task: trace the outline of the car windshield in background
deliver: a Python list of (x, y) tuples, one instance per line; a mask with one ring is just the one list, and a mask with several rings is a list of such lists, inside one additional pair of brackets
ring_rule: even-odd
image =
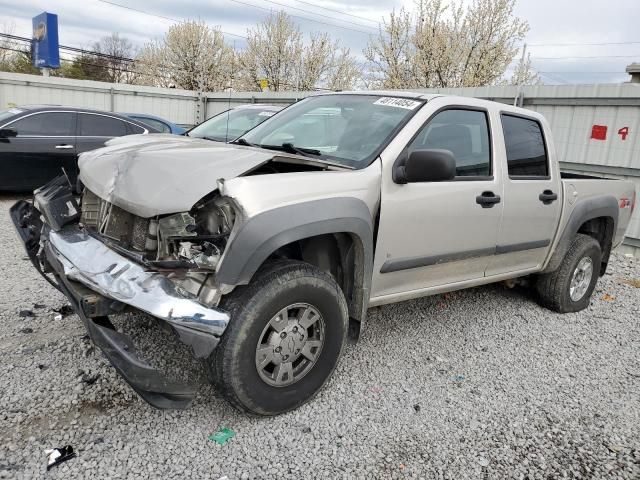
[(331, 162), (354, 168), (363, 168), (370, 164), (374, 157), (390, 140), (396, 131), (424, 104), (423, 100), (375, 95), (322, 95), (307, 98), (290, 107), (271, 120), (257, 127), (239, 139), (241, 143), (246, 143), (264, 148), (281, 150), (320, 159), (326, 159)]
[(24, 110), (16, 108), (10, 108), (8, 109), (0, 110), (0, 123), (1, 123), (6, 119), (8, 119), (13, 116), (24, 112)]
[(189, 131), (187, 135), (191, 137), (207, 139), (222, 142), (227, 142), (237, 138), (275, 114), (275, 111), (257, 109), (255, 108), (239, 108), (226, 111), (211, 118)]

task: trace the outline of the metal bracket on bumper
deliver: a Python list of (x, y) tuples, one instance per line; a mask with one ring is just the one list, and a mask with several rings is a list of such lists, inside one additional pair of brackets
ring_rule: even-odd
[[(230, 319), (226, 312), (205, 307), (194, 300), (188, 299), (176, 292), (171, 282), (159, 273), (146, 271), (140, 266), (114, 252), (99, 241), (83, 232), (75, 225), (70, 225), (57, 232), (51, 231), (40, 219), (40, 213), (31, 203), (20, 201), (11, 208), (10, 214), (32, 262), (41, 274), (67, 296), (73, 307), (85, 324), (91, 338), (121, 375), (145, 401), (157, 408), (186, 408), (195, 396), (196, 386), (171, 380), (139, 357), (130, 338), (116, 331), (104, 312), (114, 313), (126, 305), (139, 309), (168, 322), (176, 331), (182, 341), (192, 346), (196, 357), (207, 357), (217, 344)], [(96, 297), (103, 300), (101, 308), (94, 309)], [(52, 272), (56, 282), (52, 281), (41, 266)]]

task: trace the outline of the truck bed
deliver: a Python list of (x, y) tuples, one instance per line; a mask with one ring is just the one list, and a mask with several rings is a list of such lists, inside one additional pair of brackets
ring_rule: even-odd
[(613, 248), (617, 247), (624, 240), (624, 233), (631, 219), (636, 200), (635, 186), (633, 182), (621, 179), (604, 178), (591, 175), (587, 175), (565, 172), (561, 172), (561, 181), (563, 192), (563, 207), (559, 231), (563, 231), (566, 222), (575, 207), (591, 197), (607, 195), (611, 195), (619, 206), (613, 241)]

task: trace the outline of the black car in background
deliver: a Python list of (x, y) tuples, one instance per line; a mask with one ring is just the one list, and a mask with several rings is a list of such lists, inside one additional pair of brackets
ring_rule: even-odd
[(118, 114), (78, 108), (57, 106), (27, 106), (0, 110), (0, 191), (29, 191), (41, 186), (60, 174), (63, 167), (73, 186), (76, 183), (78, 173), (77, 158), (80, 153), (101, 147), (110, 138), (134, 134), (158, 133), (155, 129), (139, 121)]

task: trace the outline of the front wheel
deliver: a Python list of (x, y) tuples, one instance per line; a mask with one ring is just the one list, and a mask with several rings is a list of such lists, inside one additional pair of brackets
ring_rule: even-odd
[(335, 368), (345, 342), (348, 324), (348, 311), (343, 293), (331, 275), (311, 265), (296, 261), (279, 261), (259, 271), (248, 286), (236, 288), (225, 300), (223, 307), (231, 313), (231, 321), (220, 342), (207, 362), (212, 379), (229, 401), (238, 409), (260, 415), (274, 415), (291, 410), (310, 400), (320, 390)]
[(582, 234), (578, 234), (571, 245), (560, 266), (556, 271), (541, 275), (538, 279), (536, 285), (541, 304), (546, 307), (561, 313), (574, 312), (585, 309), (588, 305), (597, 281), (601, 262), (601, 249), (599, 243), (592, 237)]

